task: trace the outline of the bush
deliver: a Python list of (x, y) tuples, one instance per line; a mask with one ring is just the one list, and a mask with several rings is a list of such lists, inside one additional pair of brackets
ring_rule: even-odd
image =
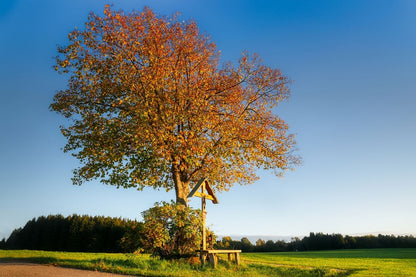
[(180, 204), (161, 202), (163, 203), (156, 203), (154, 207), (147, 210), (142, 213), (144, 220), (144, 247), (154, 255), (166, 259), (189, 257), (195, 255), (196, 250), (200, 249), (202, 231), (201, 233), (202, 222), (200, 210), (190, 208)]

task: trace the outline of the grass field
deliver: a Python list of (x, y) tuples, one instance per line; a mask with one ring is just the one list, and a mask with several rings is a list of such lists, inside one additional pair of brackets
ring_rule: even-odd
[(144, 276), (416, 276), (416, 249), (372, 249), (368, 250), (313, 251), (309, 252), (254, 253), (242, 253), (242, 265), (236, 266), (228, 262), (225, 256), (220, 260), (219, 265), (215, 270), (208, 267), (202, 268), (197, 264), (190, 264), (186, 261), (165, 261), (153, 258), (148, 255), (118, 254), (57, 252), (20, 250), (0, 250), (0, 261), (16, 260), (93, 270)]

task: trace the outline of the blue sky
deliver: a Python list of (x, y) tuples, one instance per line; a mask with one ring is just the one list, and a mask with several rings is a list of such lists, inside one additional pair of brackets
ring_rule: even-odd
[[(160, 1), (113, 1), (115, 9), (141, 10), (146, 4), (160, 14), (170, 15), (178, 10), (184, 19), (194, 18), (202, 30), (210, 34), (225, 60), (235, 61), (244, 50), (258, 53), (268, 65), (279, 68), (294, 81), (290, 100), (280, 105), (275, 111), (289, 123), (291, 132), (297, 134), (299, 153), (303, 158), (303, 165), (281, 178), (260, 171), (261, 180), (251, 186), (234, 186), (230, 191), (218, 195), (220, 205), (208, 204), (208, 224), (219, 235), (262, 236), (277, 235), (302, 236), (314, 232), (353, 234), (376, 233), (416, 235), (416, 161), (416, 84), (416, 2), (411, 0), (337, 1)], [(117, 189), (93, 181), (78, 187), (71, 184), (70, 177), (78, 162), (60, 150), (66, 142), (58, 130), (66, 120), (47, 109), (55, 92), (65, 87), (66, 79), (52, 70), (57, 45), (67, 43), (67, 35), (75, 26), (82, 27), (90, 11), (102, 13), (106, 1), (47, 1), (16, 0), (0, 2), (0, 239), (9, 235), (11, 231), (34, 217), (51, 214), (82, 214), (111, 216), (140, 219), (140, 212), (152, 206), (154, 202), (172, 199), (175, 194), (151, 190)], [(191, 205), (199, 208), (199, 200), (191, 200)]]

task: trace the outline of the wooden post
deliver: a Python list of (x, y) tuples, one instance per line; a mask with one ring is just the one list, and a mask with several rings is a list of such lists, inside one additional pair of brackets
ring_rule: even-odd
[(215, 268), (217, 264), (217, 258), (215, 254), (216, 253), (210, 253), (209, 256), (210, 263), (213, 268)]
[[(200, 254), (201, 264), (204, 265), (207, 257), (216, 264), (215, 253), (211, 253), (212, 257), (207, 249), (207, 244), (206, 239), (207, 235), (206, 224), (206, 199), (211, 200), (214, 204), (218, 204), (218, 201), (215, 195), (213, 190), (210, 186), (208, 182), (205, 178), (201, 178), (188, 195), (188, 198), (195, 196), (201, 198), (202, 228), (202, 238)], [(201, 192), (198, 192), (199, 188), (201, 188)]]
[(200, 253), (200, 257), (201, 265), (204, 266), (205, 266), (206, 256), (206, 255), (202, 250)]
[(235, 255), (235, 261), (238, 266), (240, 263), (240, 258), (239, 253), (236, 252)]
[[(202, 249), (203, 251), (207, 250), (206, 247), (206, 226), (205, 228), (206, 222), (206, 210), (205, 212), (206, 204), (206, 200), (205, 196), (203, 196), (201, 199), (202, 218)], [(201, 191), (202, 189), (202, 195), (206, 195), (205, 194), (205, 182), (202, 186)]]

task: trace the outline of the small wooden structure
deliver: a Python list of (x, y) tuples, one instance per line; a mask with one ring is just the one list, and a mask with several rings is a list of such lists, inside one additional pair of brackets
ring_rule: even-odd
[(205, 257), (208, 256), (209, 261), (211, 265), (215, 268), (217, 264), (217, 259), (216, 254), (228, 254), (228, 261), (229, 261), (233, 260), (231, 258), (232, 254), (233, 254), (235, 258), (234, 259), (237, 265), (241, 264), (240, 263), (240, 259), (239, 255), (241, 252), (241, 250), (204, 250), (206, 251), (201, 251), (201, 263), (203, 258), (204, 260), (203, 265), (205, 261)]
[(201, 245), (200, 256), (201, 264), (205, 266), (206, 257), (208, 256), (210, 264), (215, 267), (217, 263), (217, 259), (216, 254), (228, 254), (228, 260), (231, 261), (231, 256), (233, 253), (235, 257), (235, 261), (237, 265), (240, 263), (239, 253), (241, 253), (241, 250), (215, 250), (211, 249), (207, 250), (206, 237), (206, 199), (211, 200), (215, 204), (219, 204), (218, 200), (215, 195), (213, 190), (209, 184), (206, 178), (201, 178), (196, 185), (189, 194), (188, 198), (195, 196), (201, 198), (202, 222), (202, 241)]

